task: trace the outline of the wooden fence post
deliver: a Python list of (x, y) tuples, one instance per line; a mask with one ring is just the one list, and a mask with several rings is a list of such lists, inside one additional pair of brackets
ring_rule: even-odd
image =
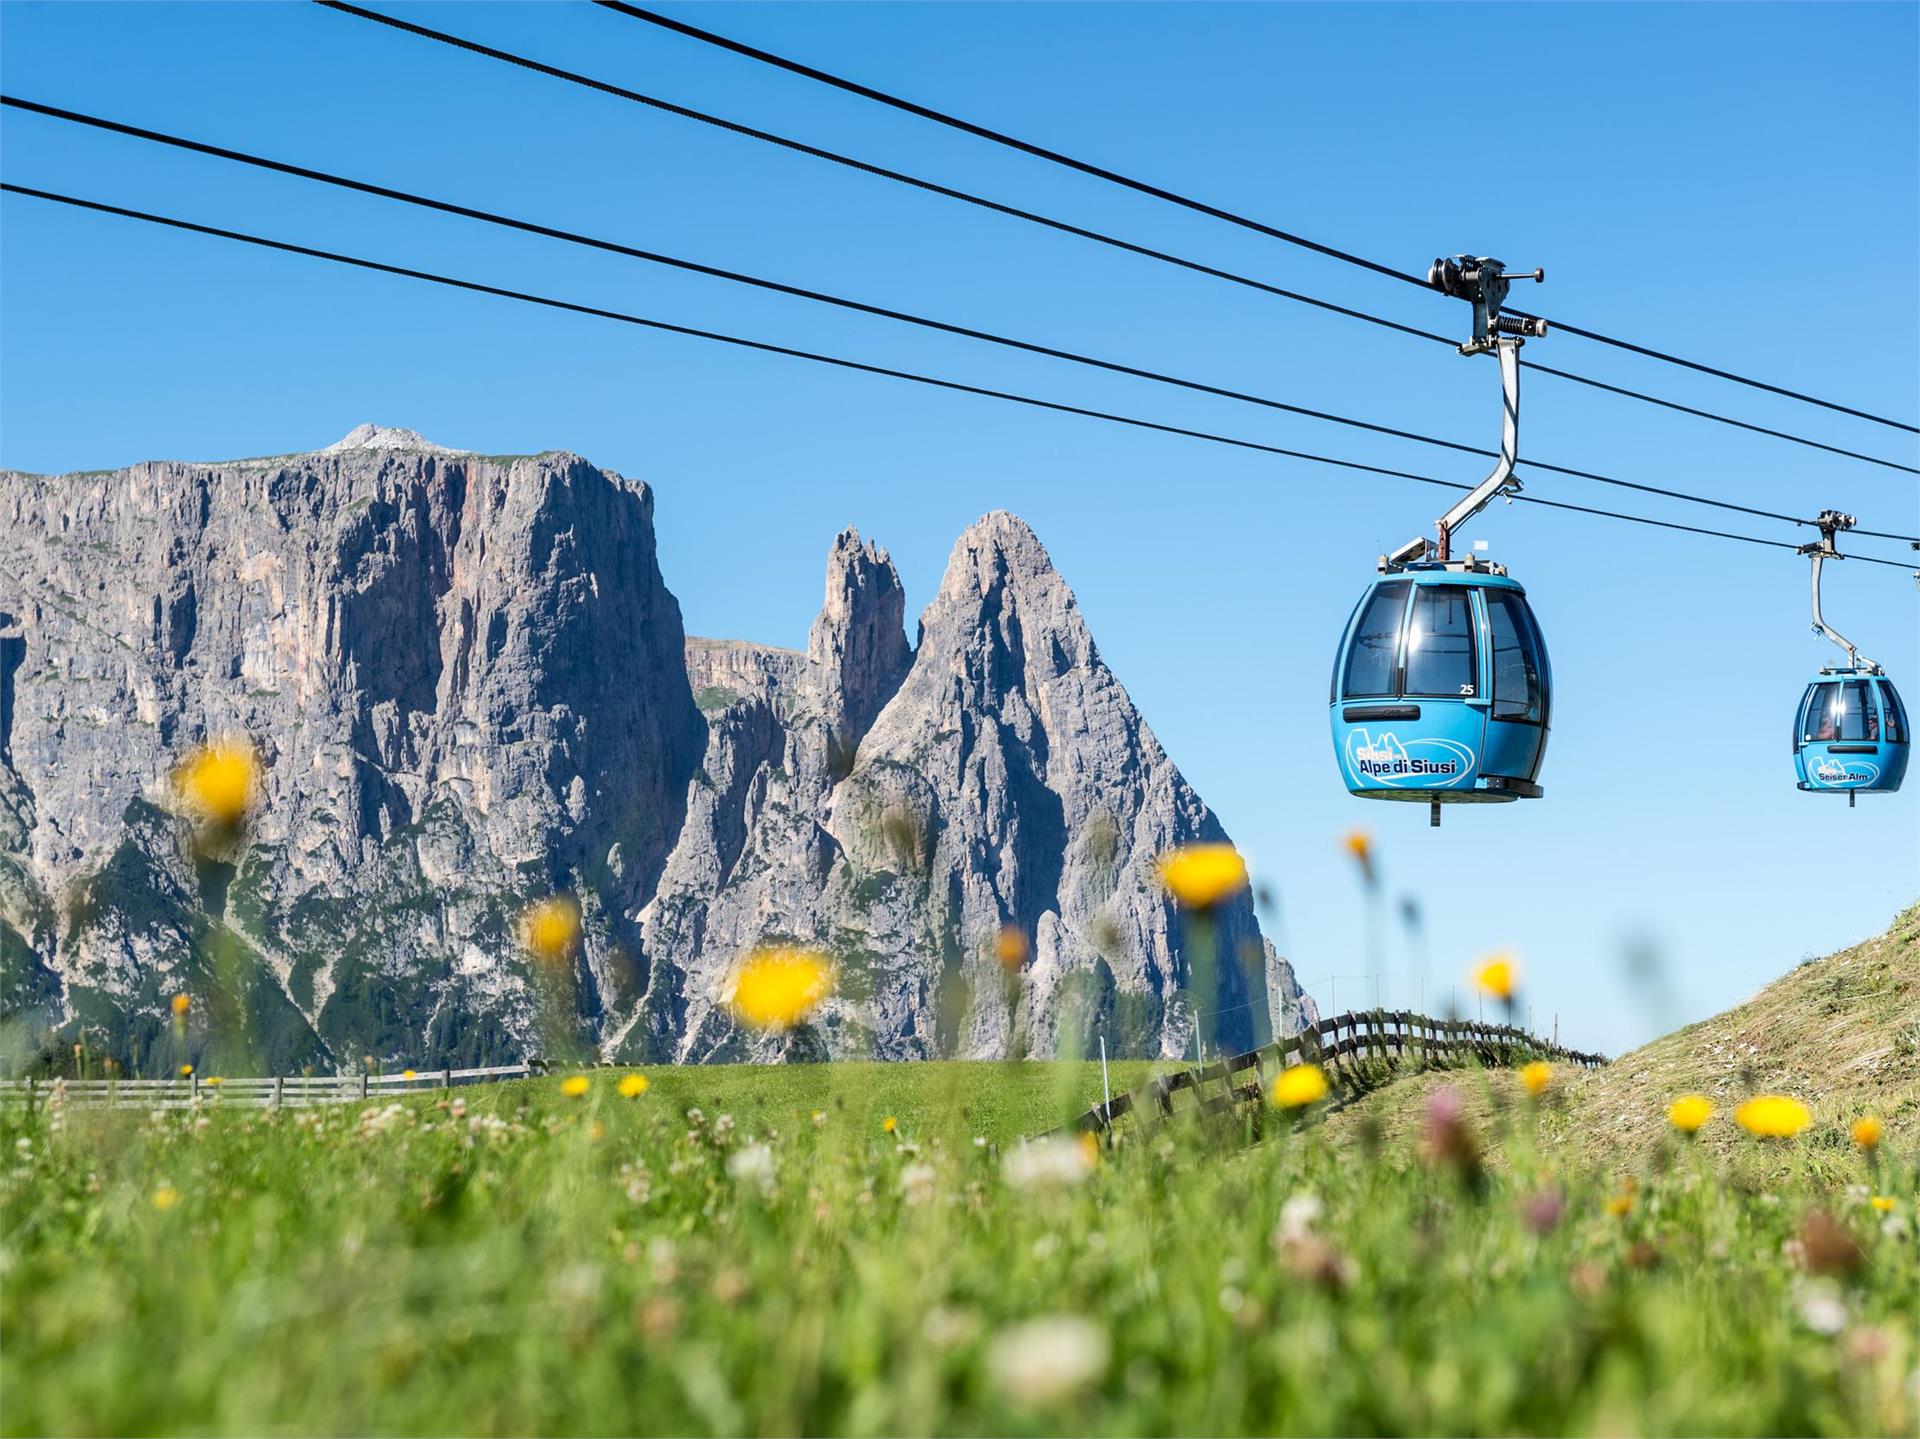
[(275, 1109), (282, 1107), (284, 1094), (284, 1077), (276, 1076), (274, 1080), (273, 1098), (272, 1103)]

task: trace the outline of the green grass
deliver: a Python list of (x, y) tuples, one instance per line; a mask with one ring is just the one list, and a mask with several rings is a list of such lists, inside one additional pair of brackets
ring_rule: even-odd
[[(1847, 950), (1801, 964), (1740, 1005), (1661, 1037), (1595, 1071), (1566, 1073), (1546, 1118), (1543, 1139), (1570, 1162), (1635, 1169), (1659, 1163), (1674, 1141), (1663, 1119), (1668, 1105), (1682, 1094), (1702, 1093), (1719, 1111), (1699, 1140), (1723, 1158), (1746, 1145), (1731, 1116), (1741, 1101), (1758, 1093), (1786, 1093), (1810, 1104), (1822, 1138), (1811, 1145), (1845, 1152), (1845, 1129), (1855, 1117), (1872, 1112), (1885, 1123), (1889, 1144), (1912, 1151), (1920, 1148), (1920, 905), (1898, 914), (1887, 931)], [(1444, 1077), (1424, 1076), (1391, 1086), (1351, 1109), (1334, 1127), (1350, 1132), (1363, 1117), (1402, 1139), (1417, 1129), (1423, 1097)], [(1483, 1120), (1493, 1102), (1517, 1102), (1516, 1080), (1506, 1074), (1472, 1097)]]
[[(1206, 1133), (1195, 1123), (1134, 1132), (1080, 1181), (1034, 1187), (1007, 1170), (1008, 1142), (1098, 1097), (1097, 1064), (744, 1066), (652, 1071), (648, 1094), (620, 1099), (617, 1070), (595, 1070), (585, 1097), (565, 1098), (560, 1077), (318, 1111), (1, 1115), (0, 1429), (7, 1433), (164, 1433), (1911, 1433), (1916, 1401), (1914, 1151), (1866, 1158), (1807, 1137), (1772, 1149), (1694, 1147), (1642, 1167), (1629, 1212), (1607, 1212), (1621, 1176), (1540, 1146), (1535, 1109), (1488, 1106), (1476, 1141), (1501, 1159), (1476, 1182), (1367, 1126), (1343, 1140), (1328, 1126)], [(1857, 1269), (1818, 1276), (1790, 1244), (1814, 1210), (1829, 1211), (1860, 1248)], [(1080, 1370), (1024, 1323), (1064, 1314), (1088, 1340)], [(1565, 1214), (1543, 1233), (1527, 1227), (1520, 1204), (1546, 1190)], [(1885, 1218), (1848, 1185), (1899, 1197)], [(1115, 1084), (1136, 1082), (1145, 1066), (1116, 1066)], [(1450, 1080), (1471, 1095), (1483, 1081), (1471, 1070)]]

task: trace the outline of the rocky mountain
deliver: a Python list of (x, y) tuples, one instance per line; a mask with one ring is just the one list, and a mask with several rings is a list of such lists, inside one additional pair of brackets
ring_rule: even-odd
[[(1242, 896), (1197, 940), (1153, 882), (1154, 858), (1176, 843), (1224, 837), (1101, 660), (1071, 592), (1028, 527), (1001, 512), (965, 532), (910, 645), (900, 579), (884, 551), (846, 531), (829, 553), (824, 603), (804, 652), (688, 636), (656, 562), (650, 490), (567, 453), (494, 458), (441, 449), (408, 432), (367, 426), (315, 454), (46, 477), (0, 473), (0, 516), (13, 540), (0, 555), (0, 1017), (6, 1058), (46, 1063), (78, 1041), (149, 1071), (187, 1060), (278, 1070), (479, 1063), (538, 1053), (658, 1061), (791, 1056), (795, 1043), (742, 1033), (721, 1003), (732, 967), (756, 943), (787, 940), (830, 950), (839, 982), (804, 1051), (898, 1057), (1061, 1052), (1102, 1033), (1115, 1053), (1177, 1054), (1191, 1048), (1196, 984), (1223, 1047), (1298, 1025), (1306, 1001)], [(211, 848), (179, 813), (168, 777), (184, 752), (227, 735), (250, 739), (263, 765), (247, 831)], [(529, 902), (559, 892), (578, 899), (582, 938), (570, 960), (542, 964), (521, 947), (515, 920)], [(184, 1033), (167, 1001), (192, 996)]]

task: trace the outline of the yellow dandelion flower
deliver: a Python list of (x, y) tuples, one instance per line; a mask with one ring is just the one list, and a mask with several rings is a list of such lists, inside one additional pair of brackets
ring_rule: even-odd
[(573, 1075), (565, 1079), (560, 1086), (562, 1095), (571, 1098), (579, 1098), (585, 1096), (590, 1088), (590, 1081), (585, 1075)]
[(1612, 1217), (1621, 1218), (1631, 1213), (1636, 1204), (1636, 1195), (1631, 1188), (1624, 1187), (1606, 1201), (1606, 1212)]
[(1667, 1120), (1673, 1128), (1690, 1135), (1696, 1132), (1712, 1118), (1716, 1109), (1705, 1096), (1690, 1093), (1674, 1101), (1667, 1110)]
[(176, 1207), (180, 1200), (179, 1192), (172, 1185), (163, 1183), (156, 1188), (151, 1198), (151, 1203), (155, 1209), (164, 1212)]
[(1884, 1129), (1882, 1121), (1877, 1117), (1869, 1115), (1856, 1119), (1850, 1127), (1850, 1134), (1853, 1141), (1862, 1150), (1871, 1151), (1878, 1147), (1883, 1137)]
[(1749, 1100), (1738, 1107), (1735, 1113), (1735, 1121), (1750, 1133), (1762, 1138), (1790, 1138), (1804, 1130), (1812, 1120), (1807, 1106), (1795, 1098), (1776, 1095), (1763, 1095)]
[(1536, 1059), (1524, 1065), (1519, 1072), (1521, 1081), (1530, 1096), (1537, 1099), (1546, 1092), (1552, 1081), (1552, 1069), (1549, 1063)]
[(1277, 1108), (1296, 1109), (1318, 1102), (1328, 1095), (1330, 1088), (1326, 1074), (1317, 1064), (1300, 1062), (1287, 1068), (1276, 1078), (1270, 1092), (1270, 1102)]
[(1345, 835), (1341, 843), (1344, 850), (1354, 859), (1360, 870), (1364, 882), (1370, 885), (1374, 882), (1373, 843), (1370, 833), (1364, 829), (1356, 828)]
[(1890, 1196), (1875, 1195), (1870, 1198), (1869, 1203), (1876, 1212), (1883, 1214), (1890, 1213), (1896, 1206), (1896, 1200)]
[(202, 1084), (213, 1087), (219, 1087), (223, 1082), (223, 1077), (217, 1075), (206, 1078)]
[(762, 1030), (784, 1030), (804, 1020), (833, 992), (832, 968), (824, 956), (809, 950), (783, 947), (767, 947), (756, 950), (745, 959), (736, 975), (730, 1007), (737, 1020)]
[(886, 1134), (894, 1134), (897, 1130), (897, 1121), (894, 1116), (888, 1115), (882, 1121), (881, 1127)]
[(169, 1003), (173, 1014), (178, 1017), (183, 1017), (187, 1015), (191, 1006), (191, 1001), (189, 995), (183, 992), (174, 995)]
[(1016, 925), (1007, 924), (1000, 927), (995, 936), (994, 947), (995, 958), (1001, 967), (1009, 973), (1015, 973), (1022, 969), (1030, 956), (1031, 947), (1025, 932)]
[(634, 1073), (624, 1076), (618, 1084), (617, 1091), (622, 1098), (636, 1098), (646, 1093), (650, 1087), (650, 1080), (643, 1074)]
[(1230, 843), (1198, 843), (1176, 848), (1161, 859), (1159, 869), (1161, 882), (1179, 903), (1196, 910), (1211, 909), (1248, 887), (1248, 873), (1244, 860)]
[(190, 1064), (183, 1064), (179, 1066), (179, 1073), (182, 1078), (191, 1077), (194, 1071), (194, 1066)]
[(195, 751), (172, 772), (174, 785), (185, 804), (205, 820), (218, 825), (238, 825), (254, 804), (261, 769), (253, 745), (244, 739), (216, 741)]
[(1507, 951), (1498, 951), (1482, 959), (1471, 971), (1473, 985), (1485, 996), (1505, 1001), (1511, 1000), (1518, 987), (1520, 968), (1517, 957)]
[(1077, 1142), (1089, 1167), (1097, 1166), (1099, 1159), (1099, 1144), (1095, 1134), (1090, 1131), (1082, 1131), (1077, 1138)]
[(402, 1079), (410, 1081), (416, 1078), (416, 1074), (413, 1069), (409, 1068), (402, 1071)]
[(569, 957), (578, 943), (581, 931), (581, 913), (579, 905), (572, 895), (554, 895), (529, 905), (520, 916), (519, 927), (523, 944), (539, 960), (553, 962)]

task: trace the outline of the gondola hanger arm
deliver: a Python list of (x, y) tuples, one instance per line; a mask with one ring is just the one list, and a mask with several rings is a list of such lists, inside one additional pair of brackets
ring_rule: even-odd
[(1811, 558), (1812, 629), (1842, 648), (1848, 656), (1848, 669), (1879, 673), (1880, 665), (1861, 656), (1854, 644), (1825, 621), (1822, 610), (1821, 587), (1823, 562), (1828, 558), (1842, 560), (1847, 557), (1837, 549), (1835, 538), (1838, 533), (1854, 528), (1857, 522), (1853, 516), (1829, 509), (1821, 512), (1814, 521), (1821, 534), (1819, 541), (1800, 546), (1799, 552)]
[(1544, 280), (1544, 269), (1509, 274), (1498, 259), (1461, 255), (1448, 259), (1437, 259), (1429, 270), (1428, 283), (1443, 293), (1468, 300), (1473, 305), (1473, 336), (1458, 348), (1462, 356), (1493, 352), (1499, 361), (1502, 390), (1501, 447), (1494, 470), (1436, 521), (1436, 538), (1418, 537), (1380, 559), (1382, 571), (1419, 561), (1450, 562), (1452, 534), (1499, 495), (1516, 495), (1522, 486), (1515, 476), (1519, 406), (1518, 351), (1525, 340), (1546, 335), (1547, 321), (1501, 313), (1513, 279)]

